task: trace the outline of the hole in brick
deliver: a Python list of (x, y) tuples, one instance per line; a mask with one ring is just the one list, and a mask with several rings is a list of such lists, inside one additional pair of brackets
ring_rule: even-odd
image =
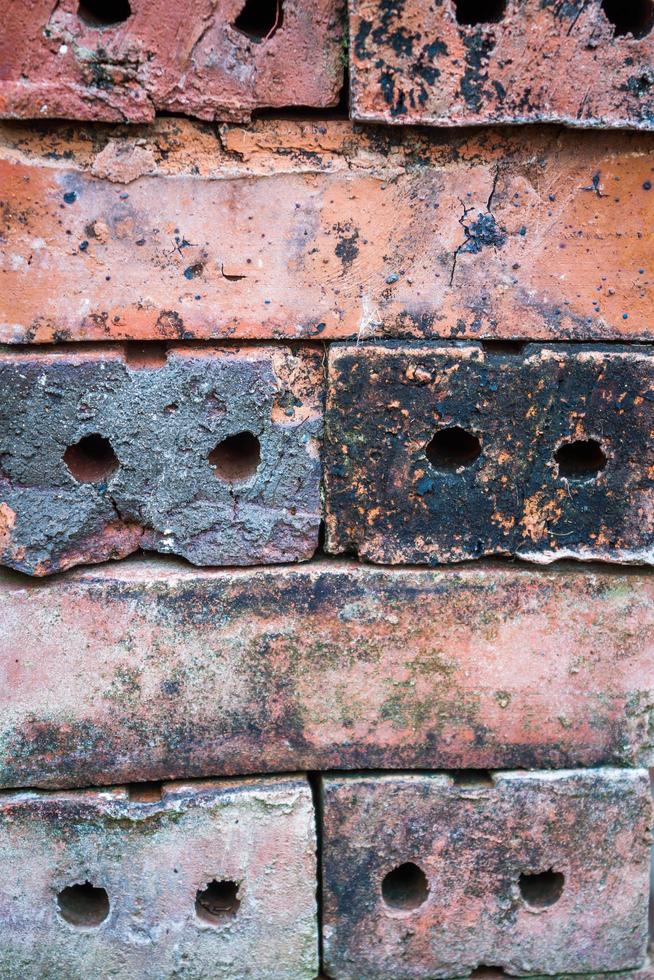
[(614, 36), (620, 36), (631, 35), (637, 39), (643, 38), (651, 32), (654, 26), (654, 3), (650, 0), (603, 0), (602, 7), (605, 15), (614, 28)]
[(159, 782), (145, 782), (141, 783), (129, 784), (128, 789), (129, 798), (130, 802), (137, 802), (148, 803), (161, 801), (162, 797), (162, 784)]
[(158, 343), (154, 342), (145, 344), (129, 343), (125, 345), (125, 360), (129, 367), (136, 369), (155, 369), (165, 366), (167, 358), (167, 346), (163, 343)]
[(572, 480), (582, 481), (594, 478), (605, 468), (607, 460), (606, 456), (599, 442), (592, 440), (576, 440), (564, 444), (556, 451), (555, 458), (558, 465), (559, 476)]
[(531, 908), (547, 908), (553, 906), (560, 898), (563, 890), (565, 879), (563, 874), (551, 870), (537, 874), (521, 874), (519, 881), (519, 887), (523, 899)]
[(208, 457), (209, 462), (214, 468), (215, 477), (231, 483), (244, 482), (254, 475), (260, 463), (260, 444), (258, 439), (250, 432), (245, 431), (228, 437), (218, 444)]
[(391, 908), (407, 911), (417, 909), (427, 900), (429, 893), (429, 887), (427, 879), (423, 871), (415, 863), (407, 862), (395, 868), (384, 877), (381, 888), (384, 902)]
[(241, 33), (258, 43), (272, 37), (281, 27), (283, 23), (283, 0), (246, 0), (239, 14), (233, 23), (234, 27)]
[(488, 353), (492, 353), (510, 355), (520, 355), (526, 345), (524, 341), (506, 340), (485, 340), (481, 342), (482, 350)]
[(95, 887), (88, 881), (83, 884), (77, 884), (65, 888), (57, 895), (57, 903), (61, 916), (69, 923), (80, 928), (91, 928), (99, 926), (109, 915), (110, 907), (108, 895), (104, 888)]
[(236, 914), (240, 906), (240, 900), (238, 896), (238, 884), (233, 881), (221, 881), (213, 880), (202, 890), (197, 892), (195, 906), (196, 915), (202, 920), (213, 925), (220, 923)]
[(435, 468), (443, 470), (453, 470), (470, 465), (481, 454), (481, 443), (477, 436), (458, 426), (439, 429), (425, 448), (425, 453), (429, 461)]
[(451, 774), (454, 784), (461, 787), (494, 787), (494, 782), (491, 773), (486, 770), (470, 770), (456, 770), (451, 772)]
[(88, 26), (100, 28), (114, 26), (127, 20), (132, 13), (129, 0), (81, 0), (78, 9), (78, 15)]
[(109, 441), (98, 433), (93, 433), (84, 437), (77, 443), (67, 448), (64, 454), (64, 461), (73, 477), (80, 483), (93, 483), (102, 482), (108, 479), (118, 466), (118, 460)]
[(472, 26), (480, 24), (500, 22), (505, 15), (506, 7), (506, 0), (454, 0), (456, 21), (461, 25)]

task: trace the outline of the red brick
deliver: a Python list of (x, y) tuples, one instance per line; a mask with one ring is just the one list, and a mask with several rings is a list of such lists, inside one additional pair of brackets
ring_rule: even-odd
[(455, 0), (446, 4), (414, 0), (389, 5), (385, 0), (350, 0), (352, 111), (356, 119), (388, 123), (457, 126), (484, 123), (556, 122), (585, 127), (654, 128), (654, 16), (650, 3), (541, 3), (536, 0)]
[(546, 128), (454, 134), (446, 143), (409, 130), (363, 131), (347, 122), (262, 120), (248, 128), (225, 126), (219, 131), (178, 119), (160, 119), (148, 130), (2, 127), (0, 131), (0, 231), (6, 243), (0, 269), (0, 342), (113, 339), (430, 337), (566, 339), (653, 339), (654, 189), (652, 135), (554, 132)]
[(335, 980), (369, 980), (392, 976), (396, 980), (463, 976), (482, 964), (502, 967), (509, 975), (587, 973), (635, 969), (645, 965), (651, 804), (647, 771), (601, 769), (542, 773), (413, 774), (324, 777), (323, 784), (323, 927), (326, 973)]
[(310, 558), (319, 543), (323, 358), (319, 348), (260, 345), (237, 347), (109, 346), (0, 352), (0, 562), (39, 576), (78, 564), (122, 557), (140, 548), (180, 554), (198, 565), (242, 565)]
[(0, 884), (0, 974), (8, 980), (28, 977), (116, 978), (120, 980), (206, 977), (311, 980), (317, 971), (317, 937), (315, 884), (315, 829), (310, 789), (304, 778), (163, 785), (160, 794), (153, 788), (90, 790), (55, 794), (28, 792), (0, 795), (0, 855), (7, 871)]
[(545, 767), (651, 764), (654, 698), (654, 581), (649, 574), (560, 566), (553, 570), (502, 568), (484, 564), (434, 570), (373, 568), (326, 559), (305, 566), (240, 570), (197, 570), (170, 560), (129, 559), (118, 564), (68, 572), (66, 576), (40, 581), (0, 573), (0, 782), (3, 786), (78, 786), (127, 781), (307, 769)]
[(525, 346), (520, 352), (503, 352), (470, 343), (433, 342), (399, 347), (391, 344), (335, 345), (330, 348), (325, 451), (327, 549), (335, 552), (354, 549), (360, 557), (381, 563), (437, 563), (506, 554), (543, 563), (562, 558), (650, 564), (654, 562), (654, 454), (650, 434), (654, 428), (654, 361), (650, 347)]
[(168, 0), (130, 1), (131, 17), (109, 24), (95, 22), (87, 15), (99, 6), (118, 12), (122, 4), (98, 4), (98, 0), (64, 0), (54, 5), (48, 0), (14, 0), (6, 6), (0, 37), (0, 61), (4, 67), (0, 87), (0, 116), (19, 118), (63, 118), (100, 121), (150, 122), (160, 110), (208, 119), (247, 119), (252, 111), (261, 107), (335, 105), (343, 79), (341, 6), (338, 0), (280, 0), (282, 22), (276, 19), (275, 0), (250, 0), (250, 4), (262, 11), (261, 37), (255, 24), (248, 34), (234, 26), (246, 0), (200, 0), (191, 4), (171, 4)]

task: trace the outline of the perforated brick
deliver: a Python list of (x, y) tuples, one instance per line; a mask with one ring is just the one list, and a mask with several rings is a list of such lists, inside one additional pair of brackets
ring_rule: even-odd
[(488, 555), (510, 555), (542, 563), (564, 558), (652, 564), (654, 557), (654, 457), (650, 435), (654, 424), (654, 361), (649, 348), (532, 347), (507, 352), (474, 344), (434, 344), (334, 346), (330, 350), (325, 456), (328, 549), (336, 552), (351, 548), (368, 560), (393, 563), (458, 561)]
[(337, 980), (369, 980), (387, 977), (411, 980), (466, 976), (480, 966), (501, 967), (510, 975), (599, 973), (640, 968), (645, 965), (651, 812), (648, 774), (643, 770), (599, 770), (584, 771), (435, 774), (359, 775), (327, 777), (323, 780), (323, 931), (326, 973)]
[(328, 106), (337, 103), (343, 76), (341, 48), (343, 6), (336, 0), (200, 0), (191, 4), (171, 4), (166, 0), (63, 0), (53, 5), (49, 0), (14, 0), (6, 6), (0, 31), (0, 61), (4, 67), (0, 87), (0, 116), (19, 118), (62, 118), (99, 121), (151, 122), (161, 110), (208, 119), (247, 119), (254, 108), (287, 106)]
[(573, 126), (653, 129), (654, 125), (654, 13), (651, 2), (589, 2), (553, 3), (536, 0), (446, 0), (438, 3), (416, 0), (389, 3), (385, 0), (350, 0), (350, 64), (352, 80), (352, 112), (356, 119), (399, 124), (425, 124), (449, 127), (483, 123), (557, 122)]
[(8, 566), (40, 576), (78, 564), (122, 557), (140, 548), (179, 554), (200, 565), (293, 561), (310, 557), (317, 546), (320, 517), (320, 443), (322, 423), (323, 373), (321, 350), (281, 347), (199, 348), (178, 346), (168, 350), (146, 346), (40, 350), (32, 353), (0, 353), (0, 558)]

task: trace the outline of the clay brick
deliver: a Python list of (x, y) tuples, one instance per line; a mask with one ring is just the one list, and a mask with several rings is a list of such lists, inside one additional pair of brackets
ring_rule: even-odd
[(411, 980), (466, 976), (479, 965), (502, 967), (509, 975), (584, 973), (637, 969), (645, 964), (647, 941), (647, 911), (651, 809), (648, 778), (645, 770), (600, 769), (587, 771), (432, 774), (361, 775), (325, 777), (322, 784), (323, 842), (323, 929), (326, 973), (335, 980), (376, 980), (383, 977)]
[(182, 555), (196, 564), (246, 564), (310, 558), (317, 545), (320, 520), (320, 442), (322, 423), (323, 354), (319, 349), (263, 346), (232, 348), (174, 346), (169, 349), (127, 346), (0, 353), (0, 560), (12, 568), (42, 576), (81, 563), (120, 558), (140, 548)]
[(410, 0), (391, 5), (385, 0), (350, 0), (352, 107), (354, 118), (385, 123), (454, 126), (484, 123), (558, 122), (573, 126), (654, 129), (654, 12), (650, 3), (542, 3), (537, 0), (453, 0), (444, 3)]
[(654, 137), (650, 134), (565, 133), (546, 129), (455, 133), (444, 143), (421, 131), (362, 129), (347, 122), (262, 120), (248, 128), (227, 125), (219, 131), (178, 119), (162, 119), (135, 134), (125, 128), (0, 126), (0, 232), (5, 242), (0, 269), (0, 340), (9, 343), (122, 339), (300, 338), (451, 337), (560, 340), (653, 339), (654, 273)]
[(384, 563), (457, 561), (488, 555), (508, 555), (544, 563), (563, 558), (651, 564), (654, 560), (654, 455), (650, 435), (654, 426), (654, 362), (650, 348), (527, 346), (517, 352), (484, 348), (481, 344), (451, 343), (414, 345), (335, 345), (330, 350), (325, 452), (328, 551), (352, 550), (365, 559)]
[(0, 795), (0, 856), (7, 870), (0, 883), (0, 974), (9, 980), (27, 977), (116, 978), (120, 980), (206, 977), (311, 980), (317, 971), (315, 829), (310, 789), (304, 778), (289, 778), (165, 785), (161, 787), (118, 788), (61, 793), (25, 792)]
[(247, 119), (255, 108), (297, 105), (319, 107), (337, 104), (343, 77), (341, 4), (336, 0), (198, 0), (192, 4), (172, 4), (166, 0), (115, 0), (62, 0), (54, 5), (50, 0), (15, 0), (6, 6), (0, 37), (0, 61), (4, 68), (0, 84), (0, 116), (18, 118), (63, 118), (98, 121), (149, 122), (162, 110), (207, 119)]
[(304, 566), (234, 570), (195, 569), (174, 560), (131, 558), (121, 563), (77, 570), (53, 579), (32, 580), (0, 572), (0, 780), (4, 787), (96, 785), (115, 782), (301, 770), (392, 768), (521, 768), (650, 764), (654, 761), (654, 580), (648, 574), (573, 566), (500, 568), (482, 563), (433, 570), (362, 567), (346, 561), (318, 560)]

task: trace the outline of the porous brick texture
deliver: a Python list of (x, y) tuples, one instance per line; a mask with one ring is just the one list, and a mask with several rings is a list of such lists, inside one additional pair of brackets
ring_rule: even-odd
[(654, 426), (654, 361), (650, 348), (531, 346), (509, 353), (469, 343), (432, 344), (399, 347), (393, 344), (337, 345), (330, 348), (325, 454), (328, 551), (355, 550), (360, 557), (381, 563), (448, 562), (501, 554), (543, 563), (563, 558), (651, 564), (654, 560), (654, 456), (650, 435)]
[(563, 565), (553, 569), (495, 567), (482, 563), (460, 568), (392, 570), (324, 559), (304, 566), (235, 570), (197, 570), (174, 560), (133, 558), (120, 563), (73, 571), (53, 579), (32, 580), (4, 571), (0, 580), (0, 785), (61, 787), (196, 776), (319, 769), (537, 767), (653, 764), (652, 723), (654, 706), (654, 582), (649, 575)]
[(654, 14), (651, 3), (584, 2), (552, 3), (535, 0), (447, 0), (437, 3), (415, 0), (390, 3), (386, 0), (350, 0), (352, 115), (360, 120), (405, 124), (427, 124), (450, 127), (483, 123), (561, 122), (571, 126), (654, 128)]
[(149, 788), (88, 790), (56, 794), (25, 792), (0, 795), (0, 853), (5, 872), (0, 883), (0, 973), (6, 980), (65, 977), (74, 980), (118, 980), (215, 977), (272, 980), (312, 980), (317, 971), (317, 956), (315, 827), (310, 789), (304, 778), (163, 785), (161, 795)]
[(237, 565), (305, 559), (317, 548), (320, 519), (320, 450), (323, 391), (323, 353), (318, 349), (265, 346), (224, 348), (179, 346), (169, 349), (107, 346), (0, 354), (0, 560), (11, 567), (40, 576), (78, 564), (122, 557), (140, 548), (179, 554), (199, 565)]
[(162, 111), (213, 119), (247, 119), (256, 108), (298, 105), (319, 107), (337, 104), (343, 76), (342, 37), (342, 12), (339, 0), (199, 0), (190, 4), (177, 4), (164, 0), (60, 0), (12, 0), (3, 11), (3, 24), (0, 33), (0, 61), (4, 69), (0, 81), (0, 116), (7, 117), (149, 122)]
[(335, 980), (369, 980), (392, 976), (396, 980), (417, 980), (464, 976), (483, 964), (503, 968), (509, 975), (597, 973), (641, 968), (646, 956), (651, 803), (648, 776), (645, 770), (595, 770), (580, 771), (447, 774), (345, 775), (324, 778), (322, 786), (324, 940), (326, 973)]
[(544, 128), (453, 133), (445, 142), (419, 130), (366, 129), (336, 120), (260, 120), (250, 126), (210, 127), (165, 117), (147, 128), (0, 125), (0, 231), (5, 243), (0, 270), (0, 340), (9, 343), (121, 339), (291, 338), (451, 337), (561, 340), (654, 339), (651, 311), (654, 304), (654, 135), (568, 132)]

